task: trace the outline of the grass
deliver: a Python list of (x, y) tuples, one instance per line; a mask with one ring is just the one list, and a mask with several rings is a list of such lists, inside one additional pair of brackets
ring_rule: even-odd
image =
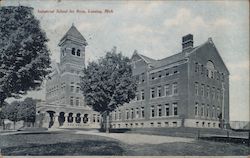
[(92, 135), (82, 135), (74, 134), (73, 131), (68, 131), (66, 132), (51, 132), (35, 134), (33, 133), (28, 134), (4, 135), (0, 136), (0, 146), (3, 155), (15, 156), (28, 155), (76, 155), (106, 155), (125, 156), (123, 155), (132, 156), (166, 156), (164, 155), (173, 156), (185, 156), (183, 155), (192, 156), (209, 156), (250, 155), (249, 147), (245, 145), (230, 143), (225, 143), (203, 140), (196, 140), (192, 142), (188, 143), (182, 143), (178, 142), (174, 143), (166, 143), (154, 145), (145, 144), (139, 145), (129, 145), (113, 139), (109, 138)]

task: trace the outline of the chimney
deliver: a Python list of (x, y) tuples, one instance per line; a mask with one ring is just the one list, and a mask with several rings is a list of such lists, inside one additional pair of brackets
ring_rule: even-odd
[(189, 34), (182, 37), (182, 49), (183, 51), (187, 50), (191, 48), (193, 48), (193, 35), (191, 34)]

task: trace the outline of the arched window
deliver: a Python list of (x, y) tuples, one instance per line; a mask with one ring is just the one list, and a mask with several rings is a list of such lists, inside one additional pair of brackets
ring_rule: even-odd
[(68, 122), (71, 123), (73, 122), (73, 113), (69, 113), (68, 118)]
[(75, 118), (75, 122), (78, 123), (82, 122), (81, 121), (81, 114), (79, 113), (77, 113)]
[(77, 49), (77, 56), (80, 56), (80, 49)]
[(208, 61), (206, 66), (207, 68), (207, 77), (211, 78), (215, 78), (214, 77), (215, 68), (214, 65), (212, 61)]
[(75, 55), (75, 48), (72, 48), (72, 52), (71, 50), (72, 55)]

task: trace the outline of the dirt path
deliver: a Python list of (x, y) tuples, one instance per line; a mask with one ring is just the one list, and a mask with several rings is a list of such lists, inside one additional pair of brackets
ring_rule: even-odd
[(76, 131), (76, 134), (85, 134), (102, 136), (111, 138), (116, 139), (128, 144), (160, 144), (164, 143), (181, 142), (191, 142), (195, 140), (191, 138), (189, 138), (173, 137), (167, 136), (163, 136), (149, 135), (143, 134), (119, 133), (101, 133), (97, 131), (82, 131), (78, 130), (80, 131)]

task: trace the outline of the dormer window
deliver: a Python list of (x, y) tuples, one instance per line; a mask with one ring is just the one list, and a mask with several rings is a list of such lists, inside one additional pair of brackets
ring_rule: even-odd
[(72, 48), (72, 52), (71, 50), (72, 55), (75, 55), (75, 48)]
[(77, 56), (80, 56), (80, 51), (81, 50), (77, 49)]

